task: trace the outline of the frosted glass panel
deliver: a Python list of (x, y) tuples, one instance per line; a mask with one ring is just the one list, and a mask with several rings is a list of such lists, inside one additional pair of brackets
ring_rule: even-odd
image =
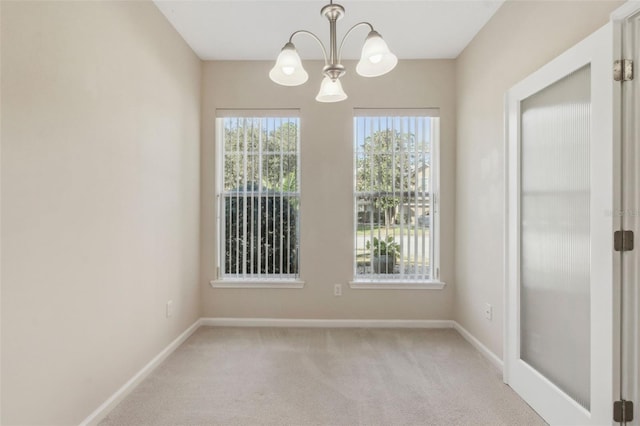
[(590, 407), (590, 138), (590, 67), (586, 66), (523, 101), (521, 105), (521, 308), (521, 359), (534, 368), (585, 408)]

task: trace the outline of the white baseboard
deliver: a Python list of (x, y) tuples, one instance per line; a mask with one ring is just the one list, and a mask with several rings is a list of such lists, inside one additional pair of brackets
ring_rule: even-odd
[(201, 325), (205, 326), (230, 327), (298, 327), (321, 328), (453, 328), (453, 322), (449, 320), (370, 320), (348, 319), (285, 319), (263, 318), (201, 318)]
[(455, 330), (466, 340), (473, 346), (483, 355), (495, 366), (501, 371), (503, 371), (504, 365), (502, 360), (494, 353), (483, 344), (476, 338), (467, 330), (458, 323), (456, 321), (452, 321), (452, 325)]
[(192, 334), (201, 326), (201, 319), (199, 319), (174, 340), (147, 364), (126, 383), (84, 420), (79, 424), (82, 426), (96, 425), (107, 416), (110, 411), (119, 403), (141, 382), (162, 362), (172, 353)]

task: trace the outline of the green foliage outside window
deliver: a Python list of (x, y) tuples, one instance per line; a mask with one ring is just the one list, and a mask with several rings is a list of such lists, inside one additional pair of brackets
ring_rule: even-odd
[(225, 274), (298, 274), (297, 230), (297, 197), (293, 199), (276, 191), (250, 197), (227, 195), (225, 199)]
[[(415, 135), (387, 129), (378, 131), (365, 138), (362, 147), (356, 155), (356, 191), (361, 192), (367, 192), (371, 194), (371, 203), (374, 208), (383, 212), (385, 225), (389, 226), (394, 222), (397, 208), (405, 194), (415, 191), (416, 185), (423, 190), (427, 188), (424, 182), (416, 182), (417, 168), (424, 166), (423, 159), (416, 158)], [(422, 150), (418, 149), (418, 154)]]

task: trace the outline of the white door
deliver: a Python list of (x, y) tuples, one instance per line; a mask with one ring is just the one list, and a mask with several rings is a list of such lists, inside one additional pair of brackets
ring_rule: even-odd
[(613, 233), (620, 221), (614, 212), (619, 204), (619, 143), (614, 134), (613, 118), (615, 90), (612, 74), (613, 54), (613, 26), (608, 24), (512, 88), (507, 95), (507, 159), (508, 175), (507, 271), (505, 381), (551, 425), (597, 425), (612, 424), (612, 402), (619, 386), (619, 336), (615, 332), (614, 306), (619, 278), (619, 262), (612, 245)]

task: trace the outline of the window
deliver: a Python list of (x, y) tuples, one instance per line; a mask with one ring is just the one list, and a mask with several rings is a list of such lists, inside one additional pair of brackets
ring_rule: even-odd
[(238, 111), (231, 111), (229, 116), (217, 117), (218, 171), (218, 192), (219, 254), (218, 281), (241, 281), (296, 280), (299, 272), (299, 212), (300, 202), (299, 179), (299, 118), (288, 116), (239, 116)]
[(439, 119), (436, 110), (410, 110), (388, 111), (356, 110), (354, 121), (355, 177), (355, 282), (413, 282), (418, 283), (439, 281), (438, 255), (438, 217), (437, 212)]

